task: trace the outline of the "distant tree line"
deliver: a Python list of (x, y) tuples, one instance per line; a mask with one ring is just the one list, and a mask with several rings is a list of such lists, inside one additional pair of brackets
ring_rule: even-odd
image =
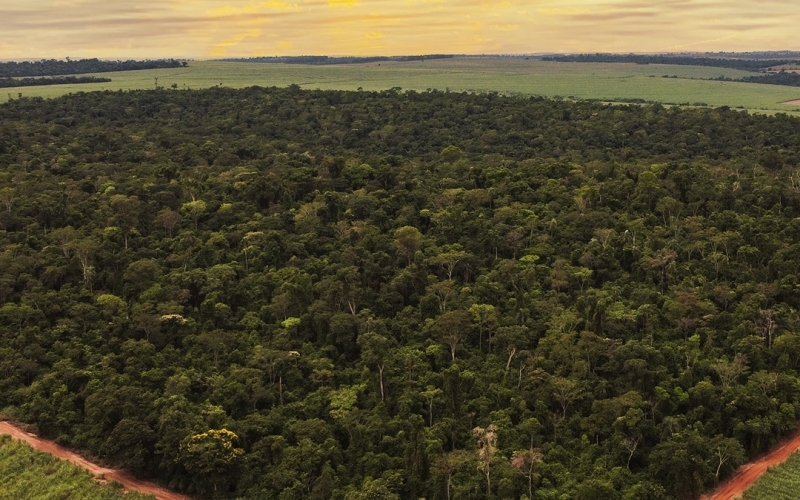
[(333, 65), (340, 64), (359, 64), (375, 62), (401, 62), (420, 61), (428, 59), (447, 59), (454, 58), (454, 55), (440, 54), (430, 54), (432, 55), (402, 56), (348, 57), (310, 56), (287, 56), (265, 57), (241, 58), (232, 58), (222, 59), (222, 61), (229, 62), (248, 62), (281, 64)]
[(583, 54), (548, 56), (541, 58), (546, 61), (567, 62), (621, 63), (650, 64), (664, 64), (720, 67), (736, 69), (747, 71), (758, 71), (770, 67), (798, 63), (798, 60), (782, 59), (748, 59), (700, 57), (686, 55), (654, 55), (632, 54), (611, 54), (598, 53), (594, 54)]
[(136, 61), (132, 60), (124, 61), (104, 61), (95, 58), (91, 59), (71, 60), (61, 60), (51, 59), (47, 60), (0, 63), (0, 77), (27, 77), (82, 74), (164, 68), (174, 68), (184, 66), (188, 63), (170, 59)]
[(61, 76), (63, 77), (38, 78), (28, 77), (19, 79), (9, 78), (0, 78), (0, 88), (20, 87), (31, 86), (55, 85), (68, 84), (99, 83), (111, 82), (112, 80), (108, 78), (88, 76)]
[(800, 74), (792, 72), (781, 71), (781, 72), (762, 75), (745, 77), (740, 80), (741, 81), (752, 83), (767, 84), (790, 86), (800, 87)]

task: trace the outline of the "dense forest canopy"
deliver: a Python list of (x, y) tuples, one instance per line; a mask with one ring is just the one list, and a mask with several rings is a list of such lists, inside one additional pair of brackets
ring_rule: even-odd
[(8, 62), (0, 62), (0, 78), (68, 75), (93, 73), (180, 67), (188, 63), (170, 59), (137, 61), (133, 60), (121, 61), (108, 61), (95, 59), (69, 60), (45, 59), (36, 61)]
[(52, 100), (18, 99), (0, 108), (0, 409), (59, 441), (201, 497), (300, 499), (497, 498), (692, 499), (796, 427), (800, 410), (800, 171), (800, 121), (785, 115), (753, 116), (725, 108), (684, 110), (655, 106), (620, 106), (500, 96), (496, 94), (309, 91), (269, 88), (83, 93)]

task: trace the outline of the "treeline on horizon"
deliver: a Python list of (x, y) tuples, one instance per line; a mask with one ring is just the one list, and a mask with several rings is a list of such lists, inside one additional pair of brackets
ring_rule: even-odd
[(49, 100), (22, 98), (0, 105), (0, 412), (36, 426), (42, 435), (202, 498), (248, 498), (365, 500), (406, 498), (676, 500), (695, 498), (796, 428), (800, 415), (800, 120), (785, 115), (757, 116), (724, 108), (682, 109), (651, 105), (620, 106), (470, 93), (304, 91), (296, 87), (82, 93)]
[(288, 64), (325, 65), (352, 64), (359, 64), (375, 62), (402, 62), (419, 61), (437, 59), (448, 59), (456, 57), (455, 55), (441, 54), (432, 54), (428, 55), (396, 56), (369, 56), (365, 57), (353, 56), (286, 56), (239, 58), (232, 58), (220, 59), (220, 61), (227, 62), (246, 62)]
[(102, 83), (111, 82), (112, 80), (108, 78), (89, 76), (64, 76), (62, 77), (48, 77), (36, 78), (32, 77), (18, 78), (4, 78), (0, 77), (0, 88), (23, 87), (33, 86), (54, 85), (94, 83)]
[(762, 71), (768, 68), (788, 64), (799, 64), (800, 60), (796, 59), (776, 59), (758, 58), (748, 59), (736, 57), (707, 57), (677, 54), (672, 55), (623, 54), (598, 53), (594, 54), (578, 54), (545, 56), (541, 59), (545, 61), (610, 63), (661, 64), (686, 65), (730, 68), (748, 71)]
[(10, 62), (0, 62), (0, 78), (50, 76), (139, 70), (165, 68), (173, 68), (187, 66), (186, 62), (170, 59), (135, 61), (137, 60), (117, 61), (107, 61), (95, 58), (91, 59), (70, 60), (44, 59), (36, 61)]
[(779, 72), (762, 75), (743, 77), (740, 81), (752, 83), (791, 86), (800, 86), (800, 74), (789, 71), (781, 71)]

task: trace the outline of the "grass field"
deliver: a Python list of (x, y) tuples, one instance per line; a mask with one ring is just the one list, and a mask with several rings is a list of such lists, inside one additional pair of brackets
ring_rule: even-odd
[[(457, 58), (414, 62), (389, 62), (352, 65), (318, 66), (212, 62), (208, 61), (190, 62), (189, 67), (99, 74), (112, 79), (111, 83), (10, 88), (0, 94), (0, 103), (21, 95), (51, 97), (80, 91), (154, 88), (157, 77), (159, 86), (198, 89), (218, 85), (237, 88), (255, 85), (284, 87), (293, 83), (309, 89), (380, 90), (398, 87), (408, 90), (492, 91), (575, 99), (594, 99), (612, 102), (630, 99), (640, 99), (668, 104), (705, 103), (711, 106), (725, 105), (765, 113), (786, 112), (800, 115), (800, 106), (783, 104), (787, 101), (800, 99), (800, 88), (732, 82), (700, 80), (720, 76), (735, 78), (753, 74), (731, 69), (687, 66), (586, 63), (562, 63), (537, 60), (485, 58)], [(662, 78), (665, 74), (679, 78)]]
[(121, 489), (110, 484), (102, 485), (97, 482), (90, 473), (68, 462), (60, 460), (46, 453), (34, 450), (21, 441), (12, 440), (8, 435), (0, 435), (0, 500), (64, 500), (69, 499), (92, 500), (152, 500), (153, 496), (146, 496), (136, 493), (126, 493)]
[(743, 498), (746, 500), (795, 500), (800, 498), (800, 453), (794, 453), (787, 461), (780, 465), (769, 469), (769, 471), (760, 477), (754, 485), (745, 491)]
[(794, 453), (787, 461), (776, 467), (771, 467), (767, 473), (760, 477), (756, 483), (744, 492), (744, 500), (797, 500), (800, 496), (800, 453)]

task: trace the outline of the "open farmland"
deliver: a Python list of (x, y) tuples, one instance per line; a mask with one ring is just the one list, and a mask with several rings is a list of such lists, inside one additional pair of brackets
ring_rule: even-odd
[(746, 490), (743, 496), (744, 500), (793, 500), (798, 498), (798, 491), (800, 491), (800, 454), (795, 453), (784, 463), (778, 466), (772, 468), (757, 481), (750, 489)]
[(532, 59), (462, 58), (440, 60), (324, 66), (218, 62), (191, 62), (188, 67), (182, 68), (106, 73), (102, 75), (112, 79), (111, 83), (11, 88), (0, 94), (0, 103), (18, 95), (52, 97), (80, 91), (154, 88), (157, 77), (159, 86), (197, 89), (218, 86), (241, 88), (255, 85), (283, 87), (295, 83), (306, 89), (383, 90), (395, 87), (419, 91), (430, 89), (461, 91), (489, 91), (615, 102), (631, 100), (657, 101), (667, 104), (687, 104), (704, 103), (711, 106), (727, 106), (770, 114), (778, 112), (800, 114), (800, 107), (785, 103), (800, 98), (800, 88), (707, 80), (721, 76), (734, 79), (753, 74), (737, 70), (695, 66), (549, 62)]
[(124, 491), (121, 487), (111, 484), (99, 484), (90, 473), (68, 462), (60, 460), (46, 453), (35, 450), (21, 441), (13, 440), (7, 435), (0, 435), (0, 500), (64, 499), (69, 498), (88, 500), (146, 500), (154, 497)]

